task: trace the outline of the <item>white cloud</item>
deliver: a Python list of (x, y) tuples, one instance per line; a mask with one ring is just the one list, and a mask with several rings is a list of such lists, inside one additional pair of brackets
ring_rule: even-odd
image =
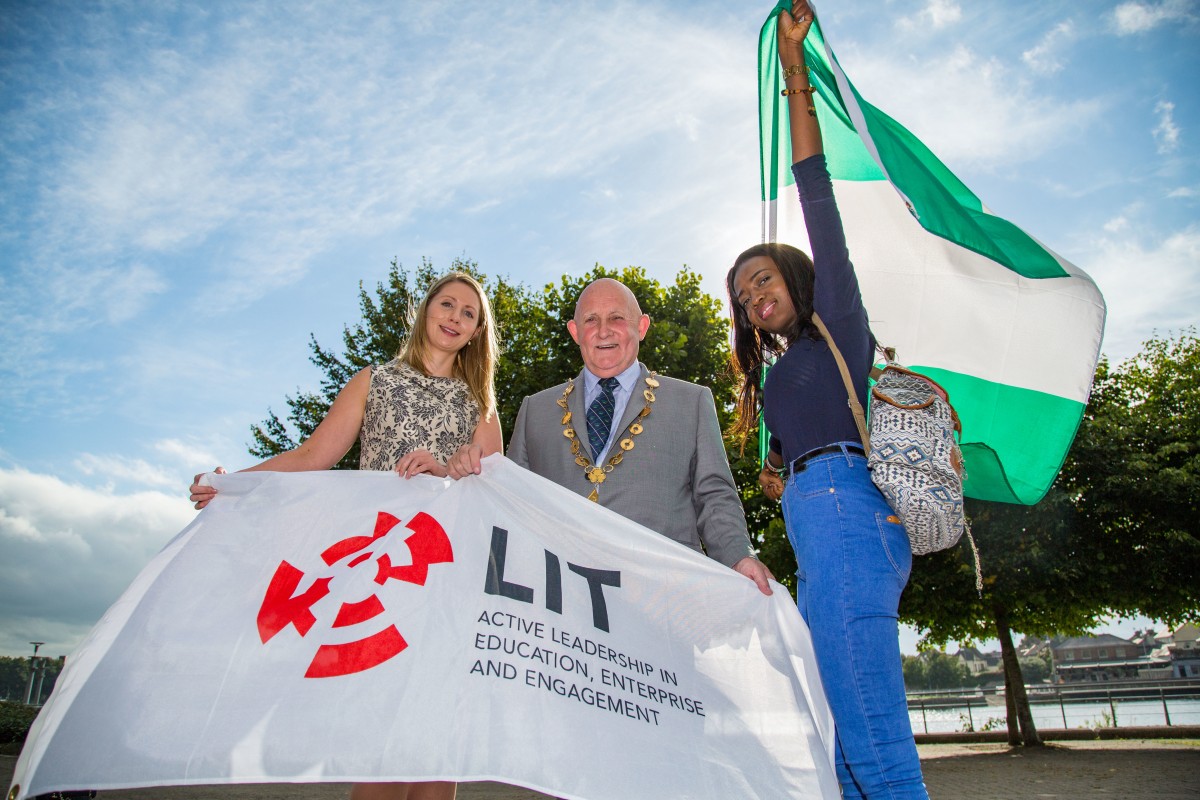
[(1068, 20), (1058, 24), (1044, 35), (1037, 45), (1022, 53), (1022, 59), (1030, 68), (1039, 73), (1047, 75), (1060, 71), (1063, 67), (1061, 49), (1075, 38), (1074, 24)]
[(179, 481), (164, 470), (143, 460), (116, 456), (99, 456), (92, 454), (84, 454), (75, 460), (74, 464), (83, 474), (107, 479), (109, 486), (118, 480), (127, 481), (143, 486), (179, 487)]
[(1180, 187), (1170, 191), (1167, 195), (1168, 198), (1177, 199), (1183, 198), (1185, 199), (1200, 196), (1200, 191), (1192, 187)]
[(199, 468), (207, 468), (217, 464), (219, 459), (210, 445), (176, 439), (165, 439), (155, 442), (154, 449), (161, 454), (190, 469)]
[(1179, 146), (1181, 135), (1181, 130), (1174, 120), (1174, 103), (1166, 101), (1159, 101), (1155, 107), (1155, 111), (1158, 116), (1158, 122), (1153, 131), (1153, 135), (1157, 143), (1158, 154), (1166, 155), (1175, 151)]
[(1193, 15), (1189, 0), (1165, 0), (1159, 3), (1137, 2), (1125, 2), (1115, 8), (1112, 14), (1112, 21), (1118, 35), (1130, 35), (1148, 31), (1168, 22), (1191, 19)]
[(912, 29), (920, 25), (927, 25), (935, 30), (939, 30), (959, 22), (962, 18), (962, 10), (959, 4), (953, 0), (927, 0), (926, 4), (917, 14), (915, 19), (902, 15), (897, 22), (897, 26), (903, 29)]
[(166, 285), (155, 271), (139, 263), (116, 265), (89, 271), (58, 269), (47, 280), (54, 315), (45, 320), (45, 329), (56, 332), (77, 327), (80, 314), (90, 307), (99, 309), (99, 322), (116, 324), (135, 317), (145, 306), (151, 297), (164, 291)]
[(1103, 351), (1116, 361), (1126, 358), (1140, 350), (1140, 344), (1155, 333), (1177, 332), (1188, 326), (1197, 324), (1197, 309), (1200, 305), (1200, 286), (1195, 279), (1196, 266), (1200, 261), (1200, 228), (1193, 226), (1150, 242), (1142, 241), (1136, 228), (1119, 230), (1120, 235), (1099, 236), (1091, 251), (1080, 256), (1077, 263), (1084, 264), (1104, 295), (1109, 308)]
[[(194, 307), (207, 315), (241, 307), (303, 278), (314, 259), (343, 241), (395, 230), (413, 217), (452, 204), (479, 205), (490, 188), (594, 171), (611, 154), (672, 129), (696, 141), (713, 118), (706, 108), (721, 102), (729, 44), (718, 28), (706, 29), (633, 4), (592, 12), (585, 38), (573, 34), (578, 22), (572, 8), (537, 2), (513, 7), (499, 14), (436, 4), (417, 20), (366, 6), (308, 6), (285, 18), (262, 8), (211, 25), (212, 46), (222, 51), (219, 60), (147, 22), (146, 45), (127, 54), (119, 71), (102, 70), (86, 94), (47, 110), (47, 121), (74, 132), (39, 171), (45, 183), (34, 236), (40, 263), (23, 266), (31, 279), (49, 264), (66, 264), (60, 284), (78, 289), (70, 299), (75, 327), (99, 319), (126, 319), (163, 284), (150, 273), (161, 260), (211, 247), (222, 253), (197, 284)], [(688, 64), (698, 51), (706, 54), (706, 70), (684, 71), (684, 90), (675, 64)], [(94, 296), (86, 275), (101, 276), (110, 298)], [(148, 266), (129, 273), (120, 254), (131, 252)], [(129, 276), (118, 285), (115, 271)]]
[(952, 167), (960, 164), (986, 168), (1007, 167), (1073, 141), (1104, 109), (1099, 101), (1087, 99), (1071, 100), (1039, 94), (1039, 85), (1024, 80), (1019, 71), (995, 58), (984, 58), (964, 44), (947, 53), (928, 58), (896, 57), (881, 50), (866, 51), (858, 50), (839, 58), (866, 99), (886, 98), (886, 109), (896, 112), (900, 121)]
[[(18, 409), (49, 402), (81, 409), (104, 400), (70, 390), (83, 373), (111, 374), (113, 349), (95, 359), (97, 348), (71, 346), (169, 313), (182, 327), (245, 308), (304, 279), (315, 261), (372, 237), (406, 242), (413, 216), (508, 205), (551, 181), (577, 180), (581, 188), (625, 153), (658, 150), (675, 134), (721, 162), (736, 152), (753, 158), (753, 139), (734, 149), (723, 140), (753, 72), (753, 53), (711, 19), (684, 22), (657, 9), (624, 4), (591, 13), (585, 38), (574, 35), (578, 20), (571, 7), (536, 2), (509, 7), (501, 14), (430, 3), (419, 15), (380, 13), (377, 5), (302, 6), (283, 16), (264, 6), (213, 13), (187, 37), (147, 19), (134, 37), (115, 32), (124, 22), (116, 10), (88, 18), (94, 47), (45, 52), (25, 66), (32, 76), (44, 62), (64, 63), (73, 80), (32, 79), (24, 85), (28, 124), (47, 144), (10, 161), (30, 191), (20, 193), (25, 215), (0, 214), (0, 239), (16, 236), (29, 245), (4, 261), (0, 301), (0, 401)], [(629, 222), (650, 232), (663, 210), (644, 201), (644, 206), (613, 204), (593, 230), (582, 224), (581, 250)], [(705, 70), (679, 69), (699, 52), (705, 53)], [(9, 138), (0, 132), (0, 152), (8, 155)], [(654, 227), (681, 234), (682, 225)]]
[(47, 641), (46, 651), (56, 655), (69, 652), (156, 552), (195, 515), (185, 498), (151, 491), (121, 494), (91, 489), (51, 476), (17, 468), (0, 470), (0, 608), (0, 653), (23, 654), (30, 640)]
[(1124, 216), (1118, 216), (1105, 223), (1103, 227), (1106, 232), (1115, 233), (1128, 228), (1129, 224), (1128, 219)]

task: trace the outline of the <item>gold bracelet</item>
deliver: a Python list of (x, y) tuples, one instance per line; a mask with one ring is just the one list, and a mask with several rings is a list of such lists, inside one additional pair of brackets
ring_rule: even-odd
[(804, 64), (799, 64), (788, 67), (784, 70), (783, 77), (785, 81), (791, 77), (803, 73), (807, 75), (809, 71), (807, 66)]
[(785, 97), (792, 95), (798, 94), (811, 93), (815, 91), (812, 86), (804, 88), (795, 88), (785, 89), (781, 91), (781, 95)]

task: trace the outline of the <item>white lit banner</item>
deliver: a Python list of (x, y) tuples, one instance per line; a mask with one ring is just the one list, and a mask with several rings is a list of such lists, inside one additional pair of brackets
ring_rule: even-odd
[(423, 476), (406, 481), (388, 472), (253, 473), (213, 476), (220, 495), (144, 569), (68, 662), (53, 696), (36, 722), (16, 768), (17, 799), (60, 790), (207, 784), (408, 780), (497, 780), (573, 799), (839, 797), (831, 756), (833, 730), (804, 623), (782, 586), (769, 598), (733, 571), (495, 456), (484, 461), (484, 474), (453, 482)]

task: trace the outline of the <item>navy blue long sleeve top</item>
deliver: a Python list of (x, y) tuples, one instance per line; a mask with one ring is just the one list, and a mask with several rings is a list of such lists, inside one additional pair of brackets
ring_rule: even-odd
[[(814, 307), (830, 331), (847, 364), (861, 403), (866, 407), (867, 378), (872, 365), (875, 344), (849, 254), (824, 154), (815, 155), (792, 166), (811, 246), (815, 270)], [(764, 418), (771, 435), (770, 447), (788, 463), (811, 450), (838, 442), (862, 442), (848, 403), (847, 390), (827, 343), (802, 336), (793, 342), (769, 370), (763, 389)]]

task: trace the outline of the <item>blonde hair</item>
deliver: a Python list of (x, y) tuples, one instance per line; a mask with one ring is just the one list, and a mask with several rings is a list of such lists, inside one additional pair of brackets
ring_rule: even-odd
[(429, 302), (450, 282), (464, 283), (478, 295), (480, 306), (477, 331), (473, 339), (455, 354), (454, 376), (464, 381), (480, 408), (483, 420), (488, 420), (496, 410), (494, 382), (495, 369), (499, 356), (499, 346), (491, 307), (483, 288), (476, 279), (466, 273), (454, 271), (436, 279), (430, 286), (425, 296), (410, 315), (409, 336), (400, 353), (401, 360), (424, 374), (429, 374), (424, 363), (430, 349), (426, 325)]

